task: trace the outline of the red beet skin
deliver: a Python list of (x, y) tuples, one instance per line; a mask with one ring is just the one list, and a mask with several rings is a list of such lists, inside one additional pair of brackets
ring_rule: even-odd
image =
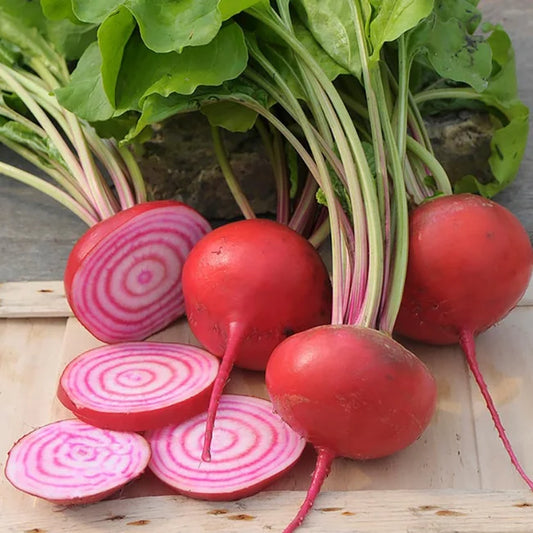
[(280, 416), (299, 434), (315, 446), (318, 456), (308, 493), (298, 513), (283, 532), (292, 533), (301, 524), (314, 502), (336, 456), (342, 456), (355, 459), (369, 459), (382, 457), (403, 449), (418, 438), (430, 422), (436, 403), (436, 384), (430, 372), (417, 357), (384, 333), (364, 327), (345, 325), (328, 325), (314, 328), (297, 334), (280, 344), (271, 355), (266, 371), (266, 385), (274, 407)]
[(305, 238), (283, 224), (263, 219), (255, 219), (236, 222), (220, 227), (204, 237), (192, 250), (183, 268), (183, 288), (187, 316), (191, 329), (201, 343), (212, 353), (223, 359), (214, 385), (208, 412), (203, 460), (210, 461), (210, 444), (218, 402), (233, 365), (253, 370), (264, 370), (272, 350), (286, 338), (295, 333), (330, 321), (332, 294), (328, 272), (319, 254)]
[(329, 321), (331, 317), (331, 287), (328, 273), (318, 253), (304, 238), (284, 225), (263, 219), (254, 219), (229, 224), (212, 231), (195, 246), (184, 265), (183, 278), (186, 312), (192, 331), (201, 343), (212, 353), (221, 357), (226, 350), (231, 327), (233, 331), (231, 335), (236, 342), (235, 365), (252, 370), (264, 370), (271, 351), (284, 339), (294, 333)]
[(436, 404), (436, 385), (434, 379), (424, 364), (413, 354), (385, 334), (372, 329), (355, 326), (328, 326), (314, 328), (298, 334), (286, 340), (275, 349), (267, 366), (266, 385), (275, 409), (286, 422), (316, 447), (331, 450), (335, 455), (357, 459), (370, 459), (386, 456), (404, 448), (418, 438), (431, 419)]
[(475, 335), (487, 329), (506, 316), (515, 306), (527, 288), (531, 275), (533, 256), (529, 237), (517, 218), (505, 208), (488, 199), (469, 194), (461, 194), (436, 198), (414, 209), (410, 214), (409, 261), (402, 305), (395, 326), (396, 332), (413, 339), (434, 344), (449, 344), (459, 342), (463, 330)]

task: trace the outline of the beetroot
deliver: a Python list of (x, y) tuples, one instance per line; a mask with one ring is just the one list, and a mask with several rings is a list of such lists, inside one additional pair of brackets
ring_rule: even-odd
[(478, 365), (475, 349), (474, 336), (494, 325), (513, 309), (527, 288), (532, 272), (533, 254), (529, 237), (517, 218), (505, 208), (490, 200), (469, 194), (460, 194), (431, 200), (412, 211), (410, 218), (410, 237), (408, 270), (402, 303), (395, 327), (396, 332), (409, 338), (433, 344), (460, 343), (466, 355), (468, 363), (488, 407), (500, 437), (514, 465), (532, 490), (533, 482), (523, 471), (508, 439)]
[(187, 315), (191, 329), (200, 342), (211, 352), (223, 359), (210, 402), (203, 459), (209, 461), (209, 446), (218, 401), (233, 364), (252, 370), (264, 370), (268, 359), (275, 346), (292, 334), (329, 321), (331, 316), (331, 286), (328, 273), (318, 253), (304, 238), (284, 225), (267, 220), (253, 219), (227, 224), (209, 233), (192, 250), (183, 268), (183, 287)]
[(222, 395), (220, 402), (212, 443), (214, 454), (213, 460), (207, 463), (201, 463), (203, 438), (207, 417), (205, 413), (183, 423), (147, 432), (146, 436), (152, 449), (152, 456), (149, 466), (155, 475), (181, 494), (196, 498), (210, 500), (233, 500), (254, 494), (281, 476), (298, 460), (305, 446), (305, 441), (273, 413), (271, 402), (258, 398), (236, 395)]
[(107, 497), (127, 483), (139, 476), (145, 469), (150, 458), (150, 449), (145, 439), (138, 434), (112, 431), (93, 427), (79, 420), (62, 420), (39, 428), (20, 439), (10, 450), (5, 469), (6, 478), (19, 490), (55, 503), (67, 505), (92, 503)]
[(515, 306), (527, 288), (531, 275), (533, 256), (529, 237), (519, 221), (510, 211), (490, 200), (469, 194), (438, 197), (423, 204), (411, 212), (408, 268), (402, 305), (394, 327), (397, 332), (409, 338), (434, 344), (450, 344), (459, 342), (463, 334), (476, 335), (492, 326), (506, 316)]
[(62, 373), (57, 393), (60, 401), (80, 419), (95, 426), (124, 431), (141, 431), (183, 421), (206, 410), (215, 377), (219, 366), (218, 359), (201, 349), (190, 345), (153, 342), (133, 342), (100, 347), (87, 351), (70, 362)]
[(311, 486), (298, 514), (284, 532), (290, 533), (300, 525), (315, 499), (335, 457), (340, 456), (356, 459), (370, 459), (382, 457), (401, 450), (417, 439), (429, 423), (435, 408), (437, 391), (434, 379), (424, 364), (414, 355), (386, 334), (369, 328), (351, 325), (330, 325), (317, 327), (295, 335), (281, 343), (273, 352), (266, 368), (266, 385), (276, 412), (296, 431), (315, 446), (318, 456)]
[(183, 203), (168, 200), (142, 203), (120, 212), (92, 226), (75, 245), (69, 256), (64, 278), (66, 296), (73, 312), (82, 324), (97, 338), (106, 343), (124, 342), (141, 340), (162, 329), (185, 312), (181, 282), (182, 267), (189, 252), (196, 242), (211, 229), (205, 218)]

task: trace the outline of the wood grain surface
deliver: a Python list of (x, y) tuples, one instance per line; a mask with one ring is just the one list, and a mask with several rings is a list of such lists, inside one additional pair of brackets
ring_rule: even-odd
[[(300, 531), (445, 533), (458, 532), (531, 533), (533, 529), (533, 497), (512, 467), (497, 436), (476, 386), (468, 373), (463, 356), (457, 347), (433, 347), (411, 344), (410, 348), (425, 361), (437, 379), (439, 393), (437, 411), (432, 423), (420, 439), (409, 448), (391, 457), (375, 461), (359, 462), (343, 459), (336, 460), (314, 510)], [(18, 492), (0, 475), (0, 531), (12, 533), (65, 533), (128, 532), (131, 525), (145, 525), (148, 532), (215, 531), (252, 533), (262, 531), (280, 531), (297, 509), (309, 480), (315, 457), (314, 451), (308, 447), (294, 470), (259, 495), (238, 502), (213, 504), (174, 496), (167, 487), (148, 473), (126, 487), (111, 500), (86, 507), (66, 509)], [(0, 469), (4, 465), (9, 448), (22, 435), (43, 424), (72, 416), (55, 398), (58, 377), (67, 362), (82, 352), (101, 344), (86, 331), (75, 318), (34, 318), (0, 318), (0, 415), (4, 428), (0, 435)], [(533, 402), (533, 361), (531, 357), (533, 308), (529, 294), (503, 322), (478, 337), (477, 341), (480, 365), (517, 454), (527, 472), (533, 473), (533, 426), (526, 421)], [(228, 392), (266, 396), (262, 373), (235, 370), (227, 387)], [(154, 340), (197, 343), (183, 320), (154, 336)], [(11, 294), (33, 294), (22, 283), (10, 286)]]
[[(533, 521), (533, 498), (530, 492), (522, 490), (503, 492), (457, 491), (398, 491), (327, 492), (323, 494), (300, 529), (302, 533), (531, 533)], [(69, 509), (49, 509), (47, 513), (27, 508), (22, 515), (10, 509), (0, 519), (4, 533), (100, 533), (145, 533), (250, 533), (281, 532), (290, 519), (303, 497), (303, 492), (284, 492), (265, 493), (237, 502), (222, 503), (202, 502), (175, 496), (110, 501), (83, 508)]]

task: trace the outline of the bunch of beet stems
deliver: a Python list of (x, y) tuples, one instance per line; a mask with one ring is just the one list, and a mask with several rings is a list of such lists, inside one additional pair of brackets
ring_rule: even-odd
[(22, 131), (21, 137), (0, 133), (0, 141), (47, 175), (48, 179), (0, 161), (0, 172), (5, 175), (35, 188), (58, 201), (90, 226), (122, 210), (147, 200), (147, 193), (141, 173), (133, 156), (127, 148), (118, 146), (115, 141), (100, 138), (93, 128), (60, 105), (52, 94), (54, 90), (67, 84), (70, 76), (65, 60), (44, 38), (35, 33), (34, 44), (30, 49), (22, 43), (13, 43), (21, 45), (24, 64), (0, 62), (0, 93), (19, 98), (28, 112), (20, 111), (8, 105), (4, 98), (0, 98), (0, 116), (16, 123)]
[[(344, 324), (376, 329), (391, 335), (401, 302), (407, 267), (408, 239), (408, 205), (407, 188), (421, 199), (430, 193), (412, 168), (412, 181), (404, 182), (404, 169), (412, 162), (407, 156), (407, 136), (405, 132), (409, 118), (406, 80), (401, 79), (399, 87), (397, 118), (393, 120), (394, 111), (385, 90), (389, 73), (376, 61), (371, 61), (364, 31), (364, 24), (358, 3), (353, 4), (353, 14), (361, 57), (363, 83), (367, 104), (370, 133), (376, 166), (374, 177), (357, 129), (345, 103), (335, 86), (293, 32), (288, 2), (278, 0), (277, 11), (251, 8), (247, 12), (284, 42), (297, 59), (300, 79), (306, 91), (306, 108), (302, 106), (273, 64), (268, 59), (255, 39), (247, 38), (252, 62), (245, 75), (269, 94), (297, 125), (303, 134), (304, 141), (300, 142), (274, 114), (250, 101), (243, 103), (259, 113), (277, 128), (303, 159), (309, 171), (324, 194), (328, 209), (331, 236), (333, 304), (331, 322), (334, 326)], [(312, 505), (335, 456), (327, 450), (319, 448), (317, 464), (310, 489), (300, 511), (285, 531), (290, 533), (299, 525)], [(433, 164), (431, 152), (415, 140), (417, 147), (411, 152), (424, 158), (417, 174), (430, 170), (424, 163)], [(444, 192), (451, 192), (449, 182), (440, 175), (434, 176)], [(341, 184), (347, 199), (347, 207), (343, 207), (334, 180)]]
[[(329, 233), (329, 223), (323, 206), (318, 205), (316, 201), (317, 183), (309, 173), (300, 191), (291, 191), (291, 187), (288, 168), (289, 164), (282, 135), (279, 130), (272, 126), (267, 127), (262, 120), (258, 118), (254, 126), (262, 142), (272, 168), (276, 194), (276, 221), (289, 227), (299, 233), (306, 236), (313, 245), (317, 247), (326, 239)], [(225, 148), (220, 127), (212, 126), (211, 128), (214, 152), (223, 176), (232, 195), (244, 218), (249, 219), (256, 218), (256, 214), (244, 192), (232, 168), (228, 154)], [(293, 207), (291, 200), (293, 196), (297, 196)], [(263, 113), (269, 114), (268, 110), (263, 109)]]
[[(259, 44), (253, 38), (247, 38), (252, 63), (244, 74), (268, 93), (299, 127), (305, 140), (301, 142), (275, 114), (251, 101), (240, 100), (243, 104), (255, 110), (277, 128), (305, 162), (310, 174), (324, 193), (328, 208), (332, 247), (332, 272), (334, 299), (332, 323), (365, 325), (391, 333), (401, 300), (407, 260), (407, 197), (404, 179), (404, 163), (407, 159), (407, 135), (395, 136), (389, 103), (385, 93), (385, 82), (389, 73), (376, 62), (371, 64), (363, 31), (358, 25), (358, 35), (363, 67), (363, 82), (366, 92), (368, 116), (376, 164), (376, 179), (373, 175), (353, 119), (342, 96), (318, 64), (293, 33), (288, 4), (280, 0), (277, 11), (251, 8), (247, 12), (279, 37), (296, 57), (300, 68), (299, 76), (306, 91), (306, 109), (300, 103), (275, 67), (262, 52)], [(438, 170), (435, 179), (443, 192), (451, 192), (449, 182), (444, 178), (427, 147), (413, 139), (419, 168), (421, 159)], [(332, 180), (340, 181), (348, 199), (348, 208), (344, 210)], [(417, 180), (407, 183), (418, 197), (426, 197), (429, 191), (420, 187), (421, 179)], [(404, 130), (407, 117), (406, 106), (402, 106), (400, 119), (396, 120), (398, 130)], [(354, 19), (362, 24), (358, 6), (354, 6)], [(410, 111), (412, 123), (421, 121)], [(417, 127), (421, 140), (425, 134)], [(428, 168), (424, 167), (424, 177)]]
[[(378, 200), (385, 242), (384, 261), (388, 264), (391, 256), (392, 214), (391, 186), (387, 183), (391, 175), (401, 179), (410, 204), (418, 205), (436, 193), (451, 194), (452, 190), (447, 174), (436, 158), (420, 111), (408, 87), (410, 66), (408, 62), (405, 40), (402, 35), (399, 39), (398, 65), (399, 79), (395, 79), (387, 64), (374, 61), (375, 79), (379, 78), (379, 85), (368, 90), (370, 56), (366, 56), (366, 72), (361, 84), (357, 79), (341, 80), (339, 89), (335, 88), (337, 103), (342, 102), (345, 123), (351, 122), (353, 132), (358, 125), (358, 134), (373, 146), (377, 169)], [(348, 192), (346, 173), (353, 170), (357, 157), (366, 159), (359, 143), (358, 154), (352, 150), (354, 158), (345, 169), (346, 153), (337, 155), (337, 141), (332, 129), (328, 125), (327, 111), (322, 109), (322, 95), (313, 88), (303, 66), (300, 70), (302, 84), (307, 88), (307, 103), (313, 119), (306, 121), (323, 153), (322, 158), (330, 169), (327, 173), (323, 164), (317, 163), (309, 138), (309, 132), (304, 132), (306, 147), (273, 111), (259, 105), (257, 101), (240, 96), (236, 101), (254, 110), (271, 124), (268, 129), (260, 118), (255, 125), (272, 164), (277, 196), (276, 220), (309, 237), (310, 242), (318, 247), (328, 236), (330, 223), (316, 202), (317, 186), (321, 187), (327, 197), (326, 189), (321, 185), (331, 169)], [(247, 39), (252, 62), (244, 75), (266, 91), (294, 120), (298, 126), (303, 126), (296, 111), (308, 115), (299, 103), (290, 110), (296, 99), (280, 74), (262, 53), (256, 39)], [(213, 126), (212, 131), (214, 150), (224, 177), (231, 192), (244, 217), (250, 219), (256, 216), (233, 171), (225, 149), (219, 127)], [(309, 173), (292, 212), (291, 203), (292, 192), (287, 167), (287, 158), (283, 145), (283, 137), (308, 165)], [(310, 61), (314, 61), (291, 31), (289, 8), (285, 2), (278, 2), (278, 13), (271, 8), (272, 23), (286, 29)], [(380, 110), (390, 119), (390, 139), (385, 142), (382, 137), (374, 135), (381, 123)], [(384, 157), (394, 136), (400, 160)], [(246, 11), (267, 25), (264, 10), (251, 8)], [(352, 95), (366, 90), (367, 106)], [(353, 197), (354, 205), (366, 201), (364, 196), (358, 199)], [(366, 168), (358, 170), (365, 175), (371, 172), (367, 162)], [(338, 217), (344, 217), (338, 202)], [(321, 70), (320, 66), (315, 62), (316, 69)], [(390, 166), (394, 160), (396, 167)]]

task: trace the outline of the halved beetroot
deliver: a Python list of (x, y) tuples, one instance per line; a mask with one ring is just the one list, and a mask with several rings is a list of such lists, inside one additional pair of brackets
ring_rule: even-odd
[(209, 223), (195, 210), (180, 202), (169, 200), (148, 202), (136, 205), (98, 223), (89, 229), (75, 245), (69, 256), (64, 277), (65, 292), (73, 312), (80, 322), (97, 338), (107, 343), (134, 341), (142, 340), (165, 327), (185, 312), (181, 279), (183, 264), (194, 244), (211, 229)]

